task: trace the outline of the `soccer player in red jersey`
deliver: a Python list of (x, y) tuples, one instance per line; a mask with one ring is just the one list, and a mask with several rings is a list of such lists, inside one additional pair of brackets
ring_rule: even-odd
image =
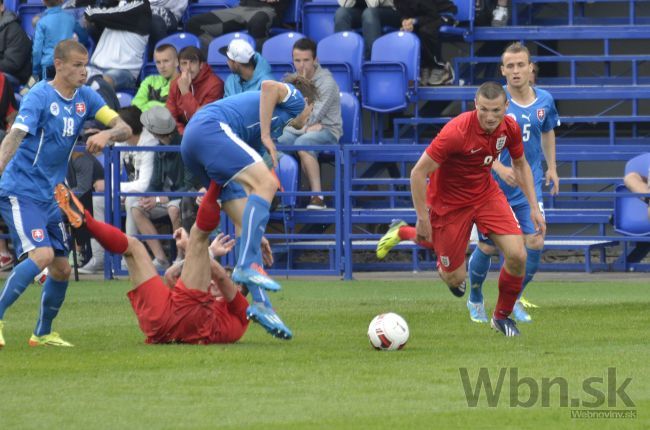
[(434, 250), (437, 256), (438, 272), (453, 294), (461, 298), (465, 292), (465, 254), (473, 223), (477, 225), (478, 230), (489, 237), (502, 252), (505, 261), (499, 277), (499, 296), (491, 322), (492, 327), (507, 336), (520, 335), (516, 325), (509, 317), (522, 286), (525, 273), (526, 252), (519, 224), (504, 195), (491, 174), (492, 163), (505, 148), (512, 156), (512, 166), (531, 208), (531, 218), (537, 231), (543, 234), (546, 229), (545, 221), (538, 207), (530, 168), (525, 158), (520, 129), (515, 120), (506, 116), (507, 98), (503, 87), (495, 82), (486, 82), (478, 88), (475, 100), (476, 109), (459, 115), (447, 123), (425, 151), (411, 172), (411, 191), (417, 218), (416, 228), (408, 227), (403, 223), (394, 231), (392, 243), (378, 245), (378, 257), (382, 248), (385, 252), (401, 240), (413, 239), (419, 244)]
[[(89, 231), (105, 249), (111, 252), (124, 255), (134, 289), (127, 293), (138, 319), (141, 330), (147, 336), (146, 343), (179, 343), (198, 344), (231, 343), (239, 341), (249, 325), (245, 314), (249, 303), (232, 282), (222, 266), (208, 256), (209, 234), (218, 226), (220, 218), (220, 208), (217, 202), (221, 187), (212, 182), (200, 205), (195, 225), (191, 229), (187, 245), (185, 262), (180, 277), (173, 288), (169, 288), (158, 274), (144, 245), (137, 239), (126, 235), (113, 226), (93, 219), (64, 185), (58, 184), (55, 195), (60, 207), (68, 217), (72, 226), (78, 228), (85, 224)], [(210, 291), (216, 287), (217, 295)]]

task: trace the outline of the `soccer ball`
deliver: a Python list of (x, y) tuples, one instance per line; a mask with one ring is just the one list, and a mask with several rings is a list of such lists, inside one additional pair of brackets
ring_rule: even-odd
[(378, 350), (398, 350), (404, 347), (409, 337), (409, 329), (405, 320), (400, 316), (394, 313), (385, 313), (376, 316), (370, 323), (368, 330), (368, 335), (371, 345)]

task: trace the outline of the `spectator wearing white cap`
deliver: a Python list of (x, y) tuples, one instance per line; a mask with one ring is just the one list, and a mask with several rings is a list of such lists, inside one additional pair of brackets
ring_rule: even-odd
[(219, 51), (222, 55), (227, 57), (228, 66), (232, 73), (226, 80), (224, 96), (225, 97), (253, 90), (260, 90), (262, 81), (267, 80), (275, 80), (271, 72), (271, 68), (267, 61), (260, 54), (255, 52), (252, 46), (246, 41), (242, 39), (233, 39), (228, 46), (221, 47)]
[[(173, 231), (181, 227), (180, 198), (161, 195), (153, 197), (140, 197), (137, 202), (131, 208), (131, 214), (139, 234), (154, 235), (158, 233), (152, 221), (169, 216)], [(146, 192), (181, 192), (187, 190), (187, 186), (190, 181), (189, 170), (185, 169), (180, 152), (155, 152), (153, 172)], [(160, 106), (154, 106), (142, 114), (140, 118), (143, 126), (148, 131), (163, 145), (172, 146), (179, 146), (182, 138), (177, 129), (175, 120), (167, 108)], [(145, 240), (154, 255), (154, 265), (159, 271), (169, 267), (169, 261), (158, 238)]]

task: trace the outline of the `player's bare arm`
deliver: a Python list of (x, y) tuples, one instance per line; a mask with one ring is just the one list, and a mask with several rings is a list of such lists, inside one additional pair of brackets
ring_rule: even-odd
[(12, 128), (10, 132), (4, 138), (0, 147), (0, 175), (3, 173), (7, 165), (15, 153), (18, 147), (22, 141), (26, 134), (26, 132), (17, 128)]
[(556, 156), (556, 144), (555, 133), (553, 129), (552, 129), (547, 132), (542, 133), (541, 138), (542, 148), (547, 166), (547, 170), (545, 174), (546, 186), (550, 186), (550, 182), (553, 182), (553, 186), (550, 194), (555, 195), (559, 193), (559, 185), (560, 181), (557, 173)]
[(425, 151), (412, 170), (410, 176), (412, 198), (417, 217), (416, 227), (417, 241), (431, 241), (431, 228), (426, 205), (426, 198), (427, 178), (440, 166)]
[(119, 116), (117, 116), (111, 120), (108, 125), (109, 128), (91, 136), (88, 139), (86, 145), (88, 152), (95, 153), (102, 151), (105, 146), (110, 142), (123, 141), (131, 137), (132, 133), (130, 126), (125, 123)]
[(493, 163), (492, 168), (502, 180), (504, 180), (509, 186), (514, 187), (518, 186), (517, 179), (514, 172), (512, 168), (504, 165), (498, 160), (495, 160)]
[(533, 182), (532, 172), (524, 154), (519, 158), (512, 160), (513, 168), (517, 177), (519, 180), (519, 185), (528, 200), (531, 212), (531, 217), (536, 229), (540, 234), (545, 235), (546, 231), (546, 223), (537, 203), (537, 200)]
[(275, 145), (271, 137), (271, 125), (272, 117), (275, 106), (285, 99), (288, 93), (288, 89), (286, 85), (282, 83), (274, 81), (267, 80), (262, 82), (260, 100), (260, 121), (261, 141), (269, 153), (273, 161), (273, 167), (277, 167), (277, 153)]

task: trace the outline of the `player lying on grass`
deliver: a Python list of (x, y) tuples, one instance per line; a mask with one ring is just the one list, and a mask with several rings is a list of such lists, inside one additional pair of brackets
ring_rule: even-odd
[(127, 293), (147, 343), (182, 343), (195, 344), (234, 343), (242, 337), (248, 326), (246, 315), (248, 302), (231, 281), (223, 267), (209, 256), (209, 234), (218, 226), (220, 218), (220, 208), (217, 202), (220, 187), (212, 182), (199, 208), (196, 222), (190, 232), (187, 244), (185, 261), (180, 275), (173, 288), (169, 288), (158, 274), (143, 244), (137, 239), (126, 235), (117, 228), (93, 219), (64, 184), (59, 184), (55, 191), (56, 201), (75, 229), (85, 224), (90, 233), (109, 252), (124, 255), (127, 264), (131, 281), (135, 288)]

